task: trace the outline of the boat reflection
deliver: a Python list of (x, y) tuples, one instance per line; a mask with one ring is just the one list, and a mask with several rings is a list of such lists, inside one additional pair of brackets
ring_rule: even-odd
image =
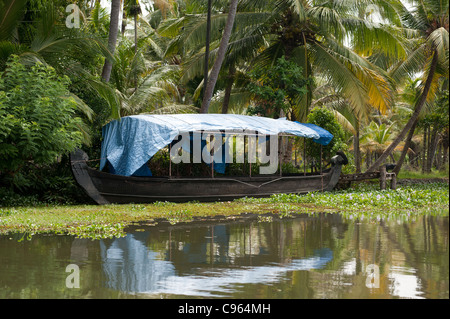
[(293, 228), (280, 223), (260, 223), (200, 226), (187, 228), (179, 227), (164, 229), (153, 229), (142, 232), (129, 233), (126, 237), (101, 242), (101, 254), (106, 287), (131, 294), (161, 294), (195, 296), (223, 296), (232, 291), (232, 285), (259, 284), (268, 284), (280, 281), (288, 272), (305, 270), (322, 269), (333, 259), (332, 249), (317, 246), (307, 252), (300, 242), (306, 240), (301, 234), (304, 230), (301, 223), (295, 223)]
[[(268, 284), (280, 281), (287, 272), (292, 271), (320, 269), (333, 259), (333, 252), (327, 248), (315, 250), (313, 255), (307, 258), (292, 259), (290, 262), (284, 263), (271, 262), (266, 265), (252, 266), (245, 266), (235, 269), (227, 267), (196, 267), (189, 272), (196, 272), (196, 276), (184, 274), (176, 269), (176, 265), (170, 261), (160, 259), (160, 254), (145, 246), (146, 234), (129, 235), (124, 238), (115, 239), (110, 246), (106, 247), (104, 243), (101, 244), (101, 251), (103, 262), (103, 269), (106, 275), (106, 287), (128, 293), (184, 295), (189, 296), (216, 297), (233, 292), (232, 285), (255, 284)], [(187, 255), (192, 264), (200, 264), (206, 261), (206, 255), (193, 254), (183, 246), (183, 252)], [(209, 245), (205, 241), (204, 246)]]

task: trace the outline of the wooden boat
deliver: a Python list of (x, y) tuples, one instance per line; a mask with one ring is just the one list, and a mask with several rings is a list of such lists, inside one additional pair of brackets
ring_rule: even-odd
[(278, 175), (247, 177), (186, 178), (166, 177), (145, 177), (121, 176), (99, 171), (89, 167), (87, 163), (88, 157), (83, 151), (78, 150), (71, 155), (72, 171), (77, 182), (97, 204), (122, 203), (148, 203), (156, 201), (185, 202), (193, 200), (204, 201), (224, 201), (244, 197), (267, 197), (274, 194), (289, 193), (305, 193), (315, 191), (331, 191), (339, 181), (342, 165), (346, 162), (339, 154), (331, 159), (332, 167), (318, 175), (288, 175), (282, 176)]
[[(146, 177), (128, 176), (121, 174), (113, 174), (88, 167), (89, 158), (83, 151), (78, 150), (71, 154), (71, 165), (73, 174), (77, 182), (92, 199), (98, 204), (121, 203), (148, 203), (158, 201), (185, 202), (194, 200), (203, 201), (224, 201), (244, 197), (267, 197), (274, 194), (291, 193), (305, 193), (315, 191), (331, 191), (339, 181), (342, 167), (347, 161), (343, 153), (335, 156), (330, 160), (331, 167), (316, 174), (284, 174), (279, 173), (270, 175), (248, 176), (234, 177), (215, 176), (198, 178), (182, 178), (170, 176), (157, 177), (151, 176)], [(142, 126), (127, 124), (127, 127), (139, 127), (142, 131)], [(105, 147), (102, 143), (102, 153), (107, 154)], [(141, 131), (133, 131), (131, 135), (141, 134)], [(242, 121), (248, 118), (242, 116), (237, 119)], [(227, 117), (228, 123), (236, 117)], [(122, 143), (128, 145), (133, 142), (126, 141)], [(117, 141), (117, 135), (110, 140)], [(257, 118), (259, 126), (262, 119)], [(174, 137), (170, 137), (167, 141), (172, 141)], [(293, 125), (287, 121), (285, 125)], [(111, 128), (111, 132), (119, 131)], [(108, 142), (104, 140), (104, 144), (108, 146)], [(125, 132), (120, 132), (122, 138)], [(113, 123), (115, 125), (126, 125), (122, 124)], [(157, 118), (160, 122), (162, 116)], [(273, 122), (277, 124), (282, 122)]]

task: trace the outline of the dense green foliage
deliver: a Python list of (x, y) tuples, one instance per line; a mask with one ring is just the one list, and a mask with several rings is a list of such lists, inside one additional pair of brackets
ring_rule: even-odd
[(265, 68), (256, 68), (250, 72), (251, 81), (248, 86), (250, 92), (255, 96), (255, 107), (249, 107), (248, 113), (251, 114), (278, 118), (282, 112), (288, 114), (297, 101), (307, 94), (307, 85), (310, 81), (304, 78), (303, 70), (296, 63), (286, 60), (284, 56), (277, 60), (275, 64)]
[(347, 146), (344, 142), (344, 132), (341, 126), (337, 121), (335, 117), (331, 111), (325, 108), (314, 108), (308, 116), (307, 123), (315, 124), (325, 129), (329, 132), (334, 136), (330, 143), (326, 146), (322, 146), (310, 140), (307, 140), (306, 147), (307, 155), (313, 158), (317, 161), (320, 161), (321, 151), (322, 151), (322, 159), (328, 159), (335, 155), (337, 151), (346, 151)]
[(20, 63), (17, 56), (13, 56), (0, 76), (0, 174), (14, 176), (19, 173), (29, 162), (35, 165), (50, 164), (54, 162), (62, 155), (66, 154), (81, 145), (83, 136), (80, 131), (81, 121), (75, 114), (76, 105), (68, 90), (69, 78), (58, 76), (53, 68), (41, 64), (37, 64), (29, 68)]

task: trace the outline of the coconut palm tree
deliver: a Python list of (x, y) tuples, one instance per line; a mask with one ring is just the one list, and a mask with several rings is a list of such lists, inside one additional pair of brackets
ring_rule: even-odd
[[(109, 28), (108, 49), (111, 54), (115, 54), (114, 53), (116, 46), (119, 30), (119, 16), (121, 5), (121, 0), (111, 0), (110, 26)], [(111, 74), (112, 66), (113, 62), (110, 57), (106, 57), (102, 73), (102, 78), (105, 82), (109, 82)]]
[[(210, 41), (207, 41), (208, 20), (206, 12), (208, 8), (205, 1), (191, 0), (185, 2), (184, 12), (163, 22), (158, 30), (161, 35), (171, 38), (172, 42), (166, 53), (167, 57), (176, 55), (182, 57), (183, 73), (182, 81), (186, 83), (194, 79), (197, 87), (194, 93), (194, 100), (198, 100), (205, 88), (207, 75), (217, 58), (222, 37), (222, 32), (225, 28), (228, 15), (228, 1), (213, 1), (211, 24)], [(231, 90), (236, 77), (246, 70), (238, 67), (243, 63), (253, 59), (258, 51), (263, 46), (265, 41), (262, 30), (263, 22), (272, 14), (261, 10), (257, 11), (248, 6), (251, 1), (241, 0), (239, 5), (243, 12), (236, 11), (235, 21), (219, 75), (219, 81), (215, 87), (215, 91), (221, 90), (226, 82), (227, 89), (224, 96), (224, 100), (230, 100)], [(226, 101), (222, 111), (228, 109)], [(211, 43), (209, 52), (207, 42)]]
[(202, 113), (208, 113), (209, 106), (219, 74), (221, 68), (226, 54), (234, 23), (236, 15), (238, 0), (230, 0), (230, 4), (227, 19), (222, 37), (218, 50), (217, 56), (207, 82), (202, 104), (200, 111)]
[[(257, 67), (273, 63), (283, 55), (302, 66), (306, 77), (321, 74), (343, 94), (356, 112), (362, 112), (368, 103), (383, 112), (387, 109), (391, 101), (390, 93), (392, 88), (388, 80), (386, 72), (345, 45), (344, 41), (351, 38), (353, 31), (359, 37), (367, 37), (369, 41), (362, 43), (354, 41), (355, 48), (367, 51), (367, 47), (376, 45), (383, 48), (392, 43), (392, 34), (387, 26), (375, 24), (353, 13), (358, 7), (356, 1), (341, 2), (289, 0), (255, 1), (242, 0), (239, 4), (239, 9), (236, 15), (234, 30), (230, 40), (224, 63), (232, 68), (231, 59), (238, 62), (240, 55), (247, 66)], [(185, 49), (189, 46), (194, 49), (186, 62), (185, 75), (190, 78), (204, 68), (204, 35), (207, 21), (198, 16), (193, 18), (186, 16), (171, 25), (184, 28), (179, 39)], [(212, 17), (211, 57), (214, 58), (217, 52), (218, 38), (214, 31), (224, 28), (224, 14), (217, 14)], [(305, 98), (299, 101), (295, 111), (297, 119), (304, 119), (312, 100), (313, 86)], [(395, 50), (405, 53), (405, 49), (400, 45)]]
[[(415, 104), (414, 112), (407, 123), (392, 143), (369, 169), (371, 171), (377, 169), (399, 144), (410, 131), (407, 143), (412, 138), (414, 130), (417, 124), (417, 120), (427, 100), (433, 99), (438, 86), (439, 77), (448, 77), (449, 41), (449, 5), (448, 0), (424, 0), (413, 4), (415, 5), (410, 10), (399, 1), (392, 1), (398, 15), (402, 20), (403, 26), (401, 32), (411, 45), (411, 50), (407, 57), (398, 63), (391, 72), (391, 77), (399, 83), (409, 75), (416, 73), (422, 73), (423, 78), (422, 83), (421, 93)], [(401, 163), (396, 168), (396, 172), (400, 171)]]

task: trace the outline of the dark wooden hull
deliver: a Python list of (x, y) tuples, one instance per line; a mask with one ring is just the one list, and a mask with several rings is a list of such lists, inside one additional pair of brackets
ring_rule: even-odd
[(98, 171), (88, 167), (85, 154), (78, 150), (72, 156), (71, 161), (73, 174), (78, 183), (97, 204), (120, 203), (148, 203), (158, 201), (185, 202), (193, 200), (204, 201), (222, 201), (245, 197), (267, 197), (274, 194), (291, 193), (305, 193), (315, 191), (330, 191), (337, 185), (341, 172), (341, 164), (335, 163), (328, 172), (321, 175), (271, 176), (215, 178), (133, 177), (120, 176)]

